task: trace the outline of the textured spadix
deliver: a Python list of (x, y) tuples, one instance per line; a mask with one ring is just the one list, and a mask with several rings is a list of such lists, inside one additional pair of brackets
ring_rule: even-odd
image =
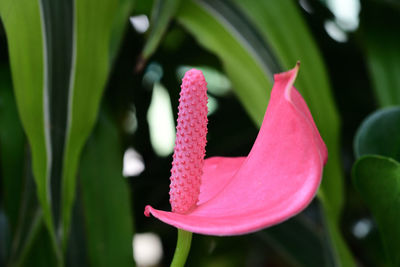
[(185, 214), (162, 211), (146, 206), (145, 215), (151, 214), (162, 221), (178, 228), (197, 233), (213, 235), (235, 235), (249, 233), (281, 222), (299, 213), (309, 204), (315, 195), (320, 183), (324, 165), (327, 159), (327, 151), (305, 102), (293, 85), (299, 65), (287, 72), (275, 75), (275, 83), (271, 93), (269, 104), (260, 130), (252, 149), (247, 157), (230, 158), (218, 157), (206, 159), (204, 164), (199, 199), (196, 206)]
[(182, 82), (179, 103), (179, 108), (176, 138), (171, 172), (170, 195), (170, 203), (173, 212), (181, 213), (185, 213), (195, 206), (199, 198), (202, 170), (204, 162), (207, 128), (207, 90), (205, 78), (200, 70), (192, 69), (186, 72)]

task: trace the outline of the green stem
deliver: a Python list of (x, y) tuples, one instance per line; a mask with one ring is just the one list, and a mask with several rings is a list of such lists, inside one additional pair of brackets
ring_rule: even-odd
[(192, 233), (190, 232), (185, 231), (181, 229), (178, 229), (178, 237), (177, 244), (174, 256), (172, 262), (170, 266), (173, 267), (183, 267), (185, 264), (188, 255), (190, 250), (192, 237)]

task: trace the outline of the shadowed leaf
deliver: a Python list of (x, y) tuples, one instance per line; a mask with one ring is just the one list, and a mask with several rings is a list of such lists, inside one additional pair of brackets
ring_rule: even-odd
[(87, 236), (89, 259), (92, 266), (133, 266), (132, 241), (133, 235), (130, 199), (128, 185), (122, 176), (122, 161), (123, 155), (119, 141), (117, 129), (109, 117), (104, 115), (100, 117), (98, 125), (95, 129), (84, 150), (82, 157), (82, 161), (80, 171), (80, 180), (82, 195), (85, 225)]
[(353, 182), (371, 211), (377, 223), (387, 255), (393, 266), (399, 266), (400, 262), (400, 255), (398, 252), (400, 248), (400, 230), (398, 226), (400, 223), (400, 164), (396, 161), (392, 159), (380, 156), (364, 156), (357, 161), (353, 168)]
[(400, 107), (392, 107), (379, 110), (375, 112), (365, 119), (358, 130), (354, 140), (354, 150), (357, 158), (364, 155), (373, 154), (390, 157), (399, 161), (400, 159)]

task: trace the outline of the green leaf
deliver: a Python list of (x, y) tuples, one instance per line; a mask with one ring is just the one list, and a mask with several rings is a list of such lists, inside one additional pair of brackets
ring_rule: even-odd
[(87, 234), (88, 249), (91, 266), (133, 266), (132, 240), (133, 236), (131, 210), (129, 191), (128, 185), (122, 174), (122, 161), (123, 155), (116, 127), (109, 117), (104, 116), (100, 116), (99, 122), (83, 152), (80, 173), (80, 181), (85, 221), (85, 227)]
[(325, 67), (316, 45), (298, 9), (291, 0), (277, 1), (219, 1), (205, 0), (201, 1), (185, 1), (177, 15), (178, 20), (197, 40), (204, 47), (217, 55), (222, 62), (225, 70), (232, 82), (235, 92), (252, 119), (260, 126), (264, 115), (273, 81), (273, 74), (293, 67), (298, 59), (302, 62), (296, 85), (306, 100), (329, 151), (329, 160), (324, 172), (324, 177), (319, 195), (324, 205), (324, 211), (336, 252), (343, 265), (354, 266), (354, 261), (341, 236), (338, 226), (340, 213), (343, 205), (343, 182), (339, 149), (339, 119), (334, 103)]
[[(76, 176), (81, 151), (95, 123), (102, 93), (109, 73), (110, 59), (114, 55), (123, 31), (117, 27), (124, 27), (123, 19), (117, 16), (123, 14), (127, 16), (131, 4), (126, 0), (116, 1), (112, 0), (66, 1), (61, 2), (48, 0), (26, 0), (18, 1), (6, 0), (0, 2), (0, 12), (7, 34), (13, 79), (18, 108), (24, 129), (27, 135), (32, 151), (34, 177), (36, 181), (38, 193), (44, 216), (54, 246), (58, 247), (60, 238), (65, 251), (75, 194)], [(55, 227), (60, 235), (56, 237)], [(115, 38), (112, 43), (111, 38)]]
[(45, 64), (43, 51), (44, 43), (42, 37), (44, 33), (42, 28), (41, 13), (42, 12), (39, 1), (24, 0), (18, 1), (6, 0), (0, 2), (0, 15), (6, 30), (15, 96), (20, 117), (30, 145), (33, 161), (33, 171), (37, 187), (38, 195), (43, 211), (46, 224), (50, 232), (50, 236), (54, 246), (56, 242), (55, 232), (53, 223), (50, 199), (50, 161), (49, 118), (46, 114), (46, 106), (44, 101), (48, 99), (47, 90), (47, 82), (44, 70)]
[[(28, 156), (24, 170), (24, 178), (21, 198), (18, 221), (11, 245), (8, 261), (8, 266), (28, 266), (41, 266), (42, 261), (49, 262), (50, 266), (55, 266), (60, 263), (58, 247), (54, 243), (49, 233), (43, 217), (43, 212), (39, 206), (35, 183), (30, 166), (30, 159)], [(38, 242), (43, 242), (47, 244), (37, 248)], [(48, 261), (51, 259), (52, 264)], [(41, 256), (36, 254), (41, 254)]]
[(32, 267), (53, 266), (57, 266), (57, 260), (56, 256), (53, 252), (52, 244), (50, 236), (48, 231), (45, 226), (39, 218), (33, 230), (34, 232), (30, 234), (30, 241), (29, 248), (25, 251), (26, 253), (19, 260), (14, 266), (28, 266)]
[(353, 181), (357, 189), (371, 211), (377, 223), (380, 232), (384, 247), (393, 266), (400, 266), (400, 254), (398, 253), (400, 249), (400, 228), (398, 227), (400, 223), (400, 164), (393, 159), (380, 156), (362, 156), (356, 163), (353, 168)]
[(3, 190), (2, 195), (4, 203), (5, 212), (9, 220), (9, 224), (11, 229), (11, 233), (15, 232), (21, 203), (22, 191), (22, 186), (24, 171), (25, 147), (25, 138), (20, 120), (19, 119), (16, 105), (12, 89), (10, 73), (7, 68), (0, 66), (0, 157), (1, 173)]
[(150, 26), (149, 35), (144, 47), (142, 55), (145, 60), (147, 60), (154, 53), (158, 46), (163, 36), (164, 35), (171, 20), (175, 14), (182, 0), (156, 0), (153, 4)]
[(365, 53), (374, 90), (380, 105), (381, 106), (400, 105), (400, 75), (400, 38), (399, 31), (400, 23), (398, 19), (399, 15), (398, 3), (396, 8), (380, 1), (365, 1), (361, 13), (361, 37), (364, 39), (362, 43), (365, 47)]
[(99, 1), (91, 0), (86, 1), (75, 1), (73, 27), (74, 31), (73, 48), (73, 53), (70, 86), (68, 98), (68, 111), (66, 129), (66, 138), (63, 162), (62, 183), (62, 234), (63, 246), (65, 250), (71, 218), (71, 213), (75, 197), (76, 177), (77, 170), (82, 149), (95, 123), (100, 101), (105, 85), (109, 71), (110, 61), (110, 47), (114, 21), (118, 6), (116, 1), (110, 0)]
[(354, 140), (354, 150), (357, 158), (358, 158), (364, 155), (373, 154), (389, 157), (400, 161), (400, 107), (392, 107), (379, 110), (368, 116), (359, 127)]
[[(36, 189), (32, 174), (24, 174), (24, 187), (22, 191), (21, 207), (20, 208), (17, 227), (12, 240), (9, 262), (11, 266), (17, 265), (25, 261), (31, 251), (39, 232), (39, 228), (46, 230), (43, 218), (43, 213), (39, 206), (37, 195), (35, 191)], [(58, 248), (52, 241), (51, 239), (47, 238), (50, 245), (50, 249), (47, 253), (54, 255), (59, 254)], [(50, 237), (48, 233), (45, 236)]]

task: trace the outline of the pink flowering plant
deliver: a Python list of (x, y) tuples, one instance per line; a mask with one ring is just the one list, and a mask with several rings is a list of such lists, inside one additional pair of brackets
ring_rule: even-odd
[[(299, 69), (299, 62), (294, 69), (274, 76), (275, 81), (266, 113), (255, 143), (247, 157), (212, 157), (204, 160), (207, 129), (207, 89), (205, 79), (201, 71), (193, 69), (186, 72), (182, 82), (178, 118), (177, 131), (171, 173), (170, 196), (171, 212), (161, 211), (146, 205), (145, 212), (146, 217), (152, 215), (162, 221), (185, 231), (209, 235), (238, 235), (250, 233), (277, 224), (294, 216), (307, 207), (316, 194), (322, 178), (323, 168), (327, 160), (327, 150), (305, 102), (293, 85)], [(175, 260), (172, 266), (179, 266)], [(183, 253), (177, 249), (178, 253)]]
[(400, 75), (400, 7), (398, 1), (213, 0), (0, 0), (0, 267), (67, 267), (71, 266), (116, 267), (177, 267), (242, 266), (345, 266), (400, 266)]

